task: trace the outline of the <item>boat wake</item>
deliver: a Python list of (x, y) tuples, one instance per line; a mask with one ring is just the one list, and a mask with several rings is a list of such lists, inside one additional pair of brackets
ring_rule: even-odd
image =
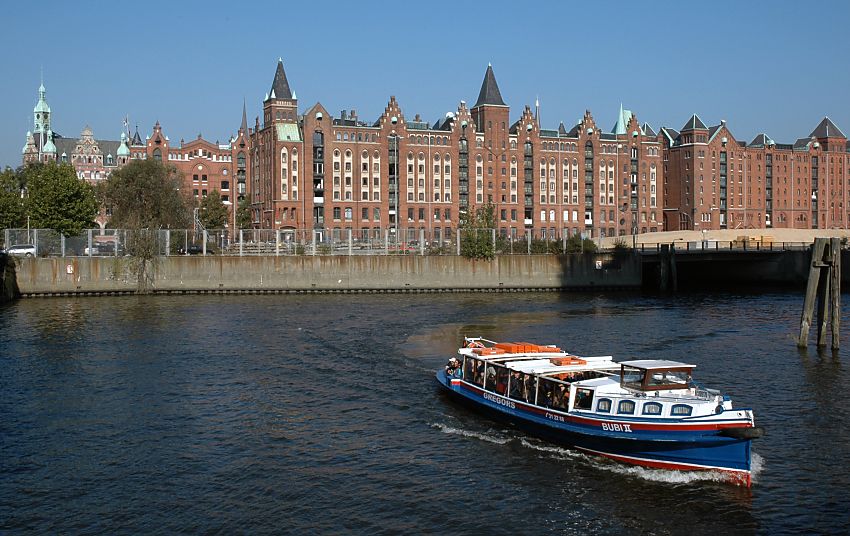
[(438, 429), (444, 433), (458, 435), (465, 437), (469, 437), (496, 444), (502, 445), (507, 443), (512, 440), (512, 438), (504, 434), (497, 433), (491, 429), (486, 432), (475, 432), (453, 427), (438, 423), (436, 423), (431, 426)]
[[(462, 436), (502, 445), (518, 439), (520, 445), (540, 453), (545, 457), (561, 461), (566, 460), (573, 460), (585, 463), (596, 469), (653, 482), (672, 484), (689, 484), (703, 482), (727, 482), (729, 477), (721, 471), (679, 471), (644, 467), (622, 464), (597, 455), (587, 454), (578, 450), (561, 447), (526, 437), (519, 437), (489, 429), (485, 432), (476, 432), (436, 423), (431, 425), (444, 433)], [(755, 484), (764, 468), (764, 459), (756, 453), (752, 453), (752, 479)]]

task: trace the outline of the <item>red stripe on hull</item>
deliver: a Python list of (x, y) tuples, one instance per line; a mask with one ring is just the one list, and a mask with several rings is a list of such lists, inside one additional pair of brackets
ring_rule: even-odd
[(622, 463), (644, 467), (669, 470), (696, 471), (714, 471), (723, 473), (733, 483), (747, 487), (751, 487), (751, 472), (693, 465), (635, 458), (608, 453), (576, 446), (577, 449), (594, 454), (603, 456)]

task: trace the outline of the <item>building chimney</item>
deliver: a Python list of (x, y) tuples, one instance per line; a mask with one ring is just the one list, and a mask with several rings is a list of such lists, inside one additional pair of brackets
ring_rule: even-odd
[(345, 120), (346, 118), (346, 110), (341, 110), (340, 115), (341, 120)]

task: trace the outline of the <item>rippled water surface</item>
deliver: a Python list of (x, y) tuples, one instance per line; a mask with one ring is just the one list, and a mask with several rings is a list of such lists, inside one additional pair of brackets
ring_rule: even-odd
[[(0, 309), (0, 532), (77, 533), (169, 533), (182, 532), (259, 533), (648, 534), (846, 533), (850, 524), (850, 371), (850, 338), (844, 338), (840, 355), (798, 352), (793, 341), (803, 298), (795, 294), (692, 294), (674, 297), (633, 294), (544, 294), (133, 297), (28, 299)], [(731, 395), (736, 406), (752, 407), (768, 435), (755, 443), (756, 483), (748, 490), (717, 482), (709, 476), (626, 467), (559, 448), (483, 418), (441, 395), (432, 375), (456, 349), (463, 335), (557, 344), (581, 355), (613, 354), (617, 358), (671, 358), (697, 363), (696, 378)], [(844, 306), (843, 327), (850, 330), (849, 308)]]

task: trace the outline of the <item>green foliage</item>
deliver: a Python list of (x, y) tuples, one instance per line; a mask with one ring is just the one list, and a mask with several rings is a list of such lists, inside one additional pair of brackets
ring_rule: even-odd
[(0, 174), (0, 229), (11, 228), (19, 228), (25, 226), (26, 218), (24, 204), (21, 195), (21, 186), (18, 173), (8, 167)]
[(220, 194), (217, 190), (213, 190), (208, 196), (200, 202), (199, 219), (204, 228), (209, 229), (223, 229), (227, 221), (227, 208), (222, 202)]
[(137, 229), (187, 228), (191, 220), (187, 202), (180, 189), (183, 185), (181, 176), (174, 167), (166, 166), (154, 159), (133, 160), (123, 167), (113, 172), (104, 184), (100, 192), (105, 205), (111, 209), (111, 226), (116, 228)]
[(244, 200), (239, 201), (237, 210), (236, 219), (236, 225), (238, 229), (249, 228), (252, 224), (252, 220), (250, 206), (247, 199), (242, 199)]
[(623, 255), (629, 253), (632, 249), (631, 245), (622, 237), (618, 237), (615, 241), (613, 245), (613, 251), (615, 255)]
[(487, 204), (461, 214), (459, 225), (459, 239), (461, 243), (461, 256), (473, 259), (491, 259), (496, 255), (492, 237), (492, 231), (495, 227), (495, 210), (493, 204)]
[(573, 235), (567, 240), (566, 249), (566, 253), (596, 252), (597, 248), (596, 245), (590, 238), (582, 239), (580, 235)]
[(153, 284), (152, 268), (160, 252), (157, 230), (165, 228), (185, 229), (191, 220), (187, 202), (181, 192), (182, 178), (176, 169), (153, 159), (134, 160), (112, 173), (99, 191), (102, 202), (112, 211), (111, 226), (127, 230), (125, 251), (133, 257), (129, 262), (130, 271), (138, 278), (137, 293), (147, 293)]
[(531, 247), (531, 254), (559, 254), (563, 253), (562, 245), (560, 241), (554, 240), (532, 240)]
[(83, 229), (93, 227), (99, 208), (94, 189), (88, 184), (78, 178), (74, 169), (69, 163), (42, 163), (26, 165), (21, 171), (26, 189), (25, 209), (30, 218), (30, 223), (33, 228), (52, 229), (67, 236), (79, 235)]

